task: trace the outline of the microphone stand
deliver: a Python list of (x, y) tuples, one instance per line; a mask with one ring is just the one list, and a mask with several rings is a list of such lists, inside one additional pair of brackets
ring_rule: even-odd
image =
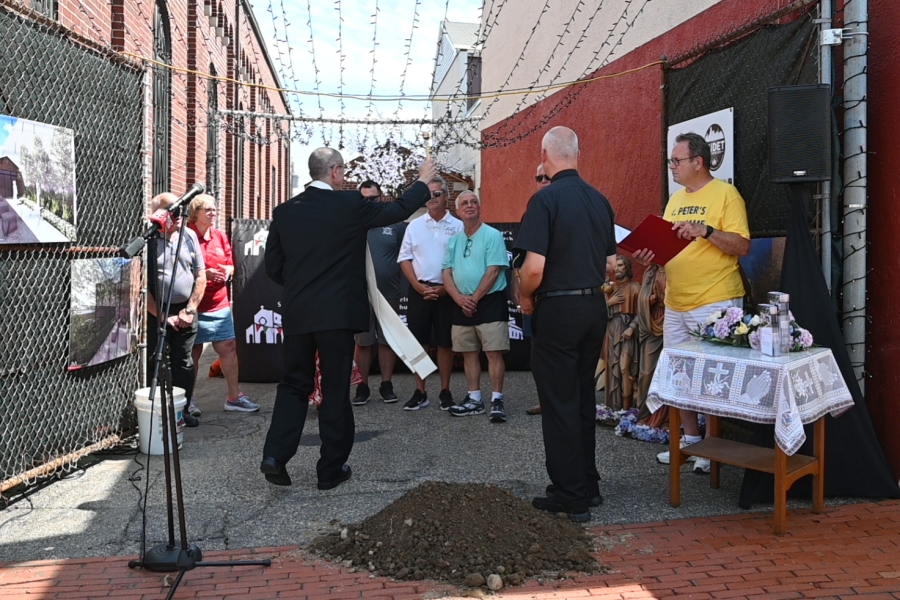
[[(160, 387), (161, 401), (162, 435), (167, 508), (168, 541), (143, 552), (138, 560), (129, 561), (128, 568), (141, 568), (155, 572), (178, 572), (165, 600), (171, 600), (186, 572), (199, 566), (210, 567), (222, 567), (244, 565), (271, 566), (271, 559), (252, 561), (202, 561), (202, 551), (196, 544), (188, 543), (187, 536), (179, 451), (177, 443), (173, 443), (170, 450), (169, 440), (177, 441), (177, 426), (171, 375)], [(149, 393), (150, 411), (150, 430), (153, 431), (154, 400), (166, 342), (166, 329), (180, 252), (184, 239), (187, 219), (183, 217), (174, 254), (169, 285), (163, 302), (157, 302), (157, 342), (154, 350)], [(162, 290), (157, 259), (157, 252), (160, 236), (160, 227), (154, 222), (144, 233), (131, 241), (119, 251), (123, 256), (134, 257), (149, 241), (148, 262), (148, 281), (157, 281), (157, 294)], [(185, 201), (202, 192), (202, 186), (196, 185), (177, 202), (166, 209), (174, 214)], [(178, 516), (180, 543), (176, 543), (175, 535), (173, 497), (173, 482)]]

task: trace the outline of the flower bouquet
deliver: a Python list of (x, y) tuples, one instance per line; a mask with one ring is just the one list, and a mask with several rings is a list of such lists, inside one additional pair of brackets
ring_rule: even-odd
[[(713, 312), (707, 319), (705, 323), (698, 326), (691, 334), (705, 341), (726, 344), (741, 347), (749, 347), (755, 350), (760, 350), (760, 328), (766, 324), (758, 315), (745, 314), (742, 308), (734, 307), (730, 308)], [(801, 351), (810, 348), (813, 344), (813, 338), (810, 332), (797, 324), (792, 313), (789, 313), (789, 330), (792, 342), (790, 351)]]

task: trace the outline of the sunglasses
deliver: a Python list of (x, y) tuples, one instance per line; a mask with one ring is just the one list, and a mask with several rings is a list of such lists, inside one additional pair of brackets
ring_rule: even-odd
[(466, 242), (465, 248), (464, 250), (463, 257), (466, 258), (470, 256), (473, 242), (472, 238), (468, 238)]
[(540, 175), (535, 175), (535, 180), (537, 183), (550, 182), (551, 178), (548, 176), (544, 174)]
[(435, 191), (431, 192), (431, 197), (433, 198), (437, 198), (442, 196), (443, 195), (443, 191), (442, 191), (438, 190), (440, 191)]

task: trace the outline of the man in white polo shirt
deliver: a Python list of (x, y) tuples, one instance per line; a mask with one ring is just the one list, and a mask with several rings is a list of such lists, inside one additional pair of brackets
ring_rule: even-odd
[[(453, 357), (451, 333), (454, 302), (447, 293), (443, 285), (442, 264), (449, 240), (463, 229), (462, 222), (447, 211), (446, 203), (449, 198), (448, 184), (438, 175), (428, 185), (432, 195), (426, 205), (428, 212), (410, 222), (405, 233), (398, 258), (403, 273), (410, 283), (408, 310), (408, 325), (410, 330), (424, 348), (430, 349), (432, 334), (437, 345), (437, 361), (441, 385), (439, 397), (442, 410), (448, 410), (455, 405), (449, 388)], [(424, 380), (416, 375), (416, 390), (403, 409), (411, 411), (426, 407), (429, 403)]]

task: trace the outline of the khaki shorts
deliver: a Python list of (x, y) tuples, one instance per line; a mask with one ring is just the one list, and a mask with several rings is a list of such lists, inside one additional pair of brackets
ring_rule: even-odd
[(472, 326), (466, 326), (452, 325), (452, 348), (454, 352), (500, 351), (505, 352), (510, 350), (509, 337), (509, 323), (505, 321), (498, 321)]

